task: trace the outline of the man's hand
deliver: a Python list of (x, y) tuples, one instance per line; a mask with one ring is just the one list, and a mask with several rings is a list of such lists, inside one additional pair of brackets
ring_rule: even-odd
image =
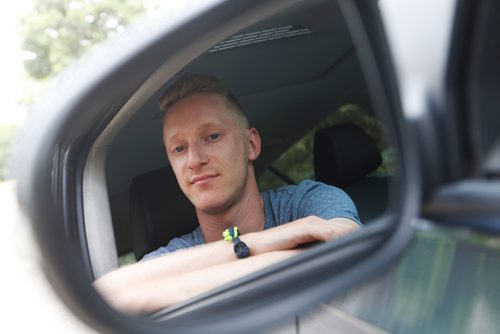
[(326, 220), (315, 216), (309, 216), (274, 228), (259, 232), (247, 234), (242, 237), (242, 241), (246, 241), (251, 250), (251, 254), (259, 254), (271, 251), (295, 249), (302, 244), (317, 241), (326, 241), (336, 239), (361, 228), (356, 222), (346, 218), (335, 218), (330, 220)]

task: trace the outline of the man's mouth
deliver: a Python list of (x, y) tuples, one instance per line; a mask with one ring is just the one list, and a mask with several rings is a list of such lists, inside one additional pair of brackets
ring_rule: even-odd
[(202, 175), (193, 177), (190, 182), (192, 184), (203, 183), (217, 176), (218, 175), (214, 175), (208, 174), (206, 175)]

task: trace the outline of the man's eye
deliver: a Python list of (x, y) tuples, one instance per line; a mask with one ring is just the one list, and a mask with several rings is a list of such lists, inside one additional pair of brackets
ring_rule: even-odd
[(174, 153), (179, 153), (183, 151), (184, 149), (184, 147), (182, 146), (178, 146), (173, 149)]
[(208, 137), (208, 139), (212, 141), (216, 140), (221, 136), (217, 133), (212, 133), (214, 134), (210, 134)]

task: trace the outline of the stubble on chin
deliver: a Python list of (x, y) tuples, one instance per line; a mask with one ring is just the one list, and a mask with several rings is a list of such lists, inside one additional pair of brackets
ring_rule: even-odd
[(226, 212), (238, 201), (237, 194), (232, 193), (220, 192), (212, 192), (208, 191), (204, 193), (191, 200), (195, 207), (197, 211), (199, 211), (209, 215), (217, 215), (222, 214)]

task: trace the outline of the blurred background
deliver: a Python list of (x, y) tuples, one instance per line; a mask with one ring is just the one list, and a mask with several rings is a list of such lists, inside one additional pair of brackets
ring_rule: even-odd
[(40, 265), (41, 256), (29, 224), (20, 211), (17, 202), (15, 172), (12, 167), (16, 144), (23, 137), (23, 126), (33, 112), (34, 106), (43, 96), (58, 75), (108, 38), (124, 33), (135, 23), (154, 15), (162, 7), (168, 7), (169, 14), (174, 15), (187, 6), (201, 5), (203, 0), (180, 1), (140, 0), (23, 0), (10, 2), (2, 12), (0, 23), (0, 39), (2, 43), (2, 51), (0, 59), (0, 216), (0, 252), (3, 256), (4, 275), (0, 275), (0, 286), (2, 323), (0, 327), (1, 332), (28, 333), (39, 331), (53, 333), (68, 333), (95, 332), (70, 312), (51, 288)]
[[(0, 26), (0, 31), (3, 48), (1, 61), (0, 100), (0, 182), (13, 178), (11, 162), (14, 153), (12, 148), (20, 133), (19, 131), (29, 115), (33, 105), (43, 94), (51, 83), (61, 72), (103, 41), (118, 34), (124, 33), (130, 25), (147, 17), (158, 10), (160, 6), (168, 6), (174, 11), (185, 5), (186, 1), (129, 0), (24, 0), (14, 2), (4, 11)], [(197, 1), (188, 1), (192, 5)]]

